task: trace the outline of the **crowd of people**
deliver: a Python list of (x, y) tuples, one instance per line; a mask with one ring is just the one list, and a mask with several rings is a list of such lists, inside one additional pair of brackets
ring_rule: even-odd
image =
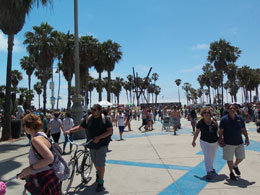
[[(63, 154), (66, 154), (66, 146), (68, 142), (68, 134), (73, 142), (73, 133), (82, 130), (86, 130), (87, 141), (94, 139), (90, 149), (91, 158), (96, 168), (96, 179), (97, 185), (96, 192), (104, 191), (104, 180), (106, 155), (113, 131), (118, 128), (120, 138), (118, 141), (124, 140), (123, 135), (126, 127), (128, 131), (133, 131), (131, 124), (132, 120), (140, 121), (141, 125), (138, 129), (141, 132), (153, 131), (153, 124), (157, 121), (163, 122), (168, 119), (175, 135), (178, 129), (181, 129), (181, 117), (185, 118), (190, 121), (193, 135), (192, 146), (196, 148), (196, 141), (200, 134), (200, 145), (204, 155), (204, 160), (207, 180), (212, 179), (212, 174), (216, 174), (214, 167), (214, 160), (219, 146), (223, 148), (223, 159), (226, 160), (230, 171), (229, 175), (231, 180), (238, 180), (234, 173), (235, 172), (237, 176), (241, 174), (238, 166), (245, 157), (245, 152), (244, 145), (250, 144), (248, 135), (246, 129), (246, 122), (260, 120), (260, 103), (253, 106), (248, 104), (242, 105), (235, 103), (226, 105), (221, 111), (218, 107), (208, 106), (198, 108), (187, 106), (183, 108), (175, 106), (170, 107), (166, 106), (162, 108), (158, 107), (144, 106), (136, 108), (124, 107), (113, 108), (109, 107), (104, 109), (98, 104), (93, 105), (91, 109), (84, 113), (81, 124), (75, 126), (70, 111), (61, 112), (55, 111), (50, 111), (44, 114), (41, 110), (37, 110), (23, 112), (22, 107), (17, 111), (16, 115), (11, 118), (22, 119), (22, 127), (30, 140), (29, 163), (30, 165), (21, 172), (19, 178), (30, 177), (26, 185), (29, 189), (35, 179), (41, 187), (39, 194), (60, 194), (61, 190), (56, 177), (49, 165), (53, 160), (53, 156), (50, 150), (51, 146), (47, 138), (52, 137), (53, 141), (58, 144), (62, 131), (64, 135), (63, 150)], [(42, 157), (41, 159), (35, 158), (35, 149)], [(71, 143), (69, 152), (73, 152)], [(242, 135), (246, 138), (243, 143)], [(235, 161), (232, 160), (235, 155)]]

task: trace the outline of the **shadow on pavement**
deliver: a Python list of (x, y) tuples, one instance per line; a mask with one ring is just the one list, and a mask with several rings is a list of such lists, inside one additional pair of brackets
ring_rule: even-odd
[[(2, 177), (12, 171), (22, 166), (22, 164), (18, 162), (11, 160), (12, 161), (0, 162), (0, 168), (1, 166), (0, 173), (0, 181), (3, 181), (3, 178)], [(19, 184), (13, 180), (8, 183), (8, 186), (17, 185)], [(10, 179), (5, 177), (5, 180)], [(18, 172), (16, 173), (14, 174), (16, 174), (20, 173)], [(16, 175), (13, 175), (9, 177), (11, 177)]]
[(14, 151), (19, 148), (24, 147), (28, 147), (28, 151), (29, 149), (29, 145), (27, 144), (2, 144), (4, 145), (0, 145), (0, 153), (2, 154), (10, 151)]
[(79, 184), (79, 185), (75, 187), (74, 191), (67, 193), (71, 195), (78, 194), (85, 194), (83, 195), (88, 194), (109, 194), (109, 192), (105, 190), (106, 191), (100, 192), (97, 193), (95, 190), (97, 185), (98, 184), (94, 183), (90, 185), (89, 185), (85, 183), (83, 183)]
[(246, 188), (251, 185), (255, 184), (257, 182), (252, 181), (254, 182), (250, 182), (247, 180), (243, 179), (239, 177), (237, 177), (238, 179), (237, 181), (229, 180), (231, 179), (226, 179), (226, 182), (223, 184), (226, 184), (230, 186), (237, 186), (241, 188)]

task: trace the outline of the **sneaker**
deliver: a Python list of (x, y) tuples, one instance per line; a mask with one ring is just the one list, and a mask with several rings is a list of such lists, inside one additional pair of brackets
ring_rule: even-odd
[(96, 192), (100, 192), (105, 190), (104, 186), (102, 185), (104, 184), (97, 184), (96, 191)]
[(240, 175), (241, 174), (238, 168), (239, 167), (233, 167), (234, 170), (237, 175)]
[(214, 169), (212, 169), (211, 173), (214, 174), (216, 174), (216, 170)]
[(206, 175), (206, 180), (211, 180), (211, 176), (210, 175)]
[(177, 135), (175, 131), (174, 134), (175, 135)]
[(230, 174), (230, 179), (236, 181), (237, 181), (237, 179), (233, 172), (231, 173)]

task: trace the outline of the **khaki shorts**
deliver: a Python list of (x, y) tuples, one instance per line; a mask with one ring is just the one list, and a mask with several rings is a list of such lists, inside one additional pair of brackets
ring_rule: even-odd
[(95, 166), (100, 167), (105, 167), (106, 155), (106, 154), (108, 150), (108, 146), (103, 146), (98, 149), (90, 149), (90, 153), (91, 159), (93, 162)]
[(234, 155), (235, 154), (236, 159), (245, 159), (245, 152), (244, 145), (242, 144), (238, 145), (225, 145), (223, 148), (223, 159), (227, 161), (233, 161)]

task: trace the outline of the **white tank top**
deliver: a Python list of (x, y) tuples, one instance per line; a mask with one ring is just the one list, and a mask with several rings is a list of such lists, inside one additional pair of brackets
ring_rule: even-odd
[(120, 113), (122, 114), (118, 114), (118, 126), (124, 126), (124, 113)]

